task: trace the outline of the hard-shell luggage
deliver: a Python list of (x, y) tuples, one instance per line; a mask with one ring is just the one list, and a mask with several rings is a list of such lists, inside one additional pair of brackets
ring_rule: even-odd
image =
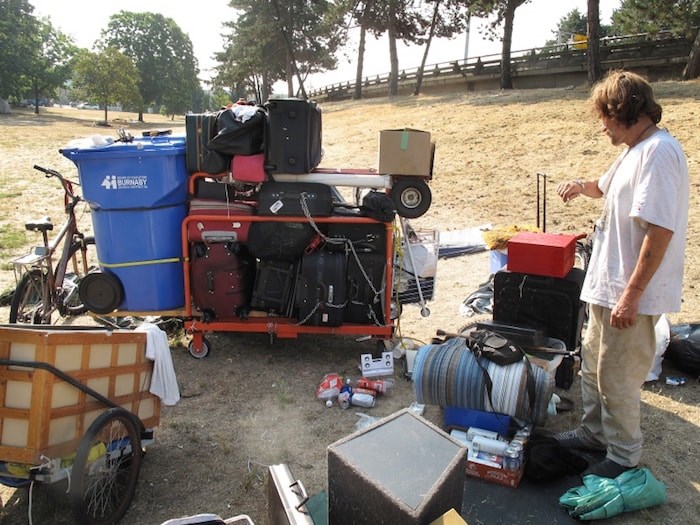
[(265, 216), (294, 216), (298, 217), (309, 216), (330, 216), (333, 208), (332, 191), (331, 186), (320, 183), (282, 182), (264, 182), (260, 188), (258, 198), (258, 214)]
[(384, 305), (386, 274), (386, 258), (383, 253), (350, 253), (348, 257), (347, 284), (347, 302), (344, 312), (344, 321), (350, 323), (384, 325)]
[(301, 257), (307, 249), (317, 234), (309, 222), (253, 222), (250, 227), (248, 239), (248, 248), (254, 256), (262, 260), (277, 260), (292, 261)]
[[(255, 207), (250, 204), (238, 202), (224, 202), (206, 199), (192, 199), (190, 203), (189, 213), (190, 217), (187, 228), (189, 242), (203, 242), (207, 243), (218, 242), (234, 242), (247, 243), (251, 222), (232, 218), (232, 217), (251, 216), (255, 214)], [(221, 218), (216, 220), (208, 219), (198, 219), (197, 216), (216, 216)]]
[(216, 113), (203, 113), (201, 114), (188, 114), (185, 119), (186, 129), (186, 149), (185, 153), (186, 167), (189, 172), (204, 172), (212, 174), (218, 174), (227, 171), (230, 163), (230, 156), (208, 149), (208, 144), (210, 140), (216, 133)]
[(320, 164), (322, 153), (322, 123), (321, 110), (315, 102), (299, 99), (271, 99), (264, 105), (267, 112), (265, 143), (266, 170), (270, 173), (307, 173)]
[(260, 260), (257, 265), (251, 304), (251, 309), (265, 311), (269, 313), (288, 316), (292, 316), (293, 304), (293, 295), (298, 269), (298, 261), (288, 261)]
[(312, 326), (321, 326), (336, 327), (342, 325), (344, 308), (346, 301), (346, 284), (347, 260), (345, 254), (338, 252), (330, 252), (323, 250), (303, 255), (301, 269), (297, 282), (296, 297), (296, 303), (299, 309), (298, 315), (300, 323)]
[[(493, 317), (494, 321), (516, 323), (520, 325), (543, 329), (547, 336), (564, 341), (569, 351), (577, 352), (580, 348), (582, 327), (585, 315), (585, 304), (579, 299), (585, 272), (578, 268), (573, 268), (565, 278), (548, 277), (505, 271), (496, 272), (494, 279), (494, 294)], [(556, 371), (556, 383), (558, 387), (568, 389), (573, 381), (574, 360), (567, 356)]]
[(383, 223), (343, 223), (337, 222), (328, 224), (328, 230), (326, 248), (332, 251), (354, 251), (358, 253), (375, 253), (386, 254), (386, 225)]
[(194, 243), (190, 248), (191, 268), (192, 298), (194, 307), (202, 313), (204, 321), (246, 318), (248, 313), (255, 274), (255, 261), (243, 244), (232, 242), (223, 243)]

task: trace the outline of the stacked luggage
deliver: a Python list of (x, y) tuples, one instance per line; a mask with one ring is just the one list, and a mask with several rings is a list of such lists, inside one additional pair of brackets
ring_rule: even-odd
[(332, 187), (320, 182), (274, 182), (275, 173), (308, 173), (321, 162), (321, 112), (314, 102), (295, 99), (274, 99), (262, 106), (243, 105), (211, 115), (188, 115), (187, 120), (187, 149), (191, 199), (186, 231), (190, 265), (190, 289), (193, 307), (205, 321), (240, 321), (252, 316), (277, 316), (296, 319), (299, 324), (333, 327), (346, 323), (385, 325), (384, 294), (386, 286), (387, 224), (380, 222), (330, 222), (339, 207)]

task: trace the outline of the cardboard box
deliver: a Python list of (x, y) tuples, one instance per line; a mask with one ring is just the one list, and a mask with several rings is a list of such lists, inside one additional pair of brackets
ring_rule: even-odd
[[(145, 357), (146, 333), (123, 330), (112, 330), (31, 328), (0, 327), (0, 360), (47, 363), (138, 416), (147, 429), (159, 424), (160, 400), (149, 392), (153, 363)], [(5, 364), (0, 366), (0, 458), (7, 461), (34, 465), (43, 463), (42, 455), (50, 458), (63, 457), (76, 452), (79, 443), (93, 421), (109, 408), (88, 394), (45, 369)]]
[(461, 508), (464, 491), (464, 466), (466, 448), (434, 425), (404, 409), (330, 445), (327, 450), (328, 482), (328, 522), (337, 525), (367, 525), (380, 524), (422, 525), (434, 521), (452, 508)]
[(379, 148), (378, 173), (383, 174), (424, 176), (431, 178), (434, 153), (434, 146), (431, 142), (431, 136), (429, 132), (411, 129), (398, 129), (394, 130), (381, 130), (379, 136)]
[(519, 232), (508, 241), (507, 269), (512, 272), (563, 278), (570, 272), (574, 265), (577, 236), (571, 235), (528, 232)]
[(453, 508), (440, 517), (434, 521), (429, 524), (431, 525), (467, 525), (467, 522), (461, 517), (457, 511)]
[(466, 474), (470, 476), (479, 478), (487, 481), (514, 488), (518, 487), (523, 475), (524, 469), (524, 465), (517, 471), (511, 471), (471, 461), (467, 461)]

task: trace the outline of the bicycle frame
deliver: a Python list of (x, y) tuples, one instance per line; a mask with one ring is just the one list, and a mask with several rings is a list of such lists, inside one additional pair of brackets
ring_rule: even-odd
[[(78, 230), (75, 214), (75, 206), (83, 199), (73, 194), (71, 183), (55, 172), (34, 166), (37, 170), (45, 172), (47, 177), (56, 176), (60, 181), (65, 194), (65, 213), (67, 217), (57, 234), (53, 238), (49, 239), (48, 229), (38, 225), (28, 230), (42, 233), (43, 246), (35, 246), (29, 254), (14, 260), (16, 282), (19, 282), (25, 272), (37, 270), (44, 276), (41, 283), (41, 291), (37, 286), (35, 291), (41, 298), (41, 309), (34, 314), (40, 316), (42, 324), (50, 320), (55, 309), (63, 316), (67, 314), (67, 308), (63, 300), (62, 294), (66, 293), (70, 295), (75, 290), (65, 290), (65, 278), (68, 272), (69, 259), (73, 259), (73, 269), (76, 274), (81, 271), (85, 275), (88, 270), (88, 262), (83, 258), (83, 268), (79, 269), (75, 257), (71, 257), (73, 243), (80, 239), (84, 239), (84, 235)], [(54, 265), (54, 257), (61, 248), (61, 257)]]

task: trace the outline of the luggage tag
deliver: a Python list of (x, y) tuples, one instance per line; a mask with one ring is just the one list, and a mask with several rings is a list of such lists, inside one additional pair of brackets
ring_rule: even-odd
[(284, 205), (280, 198), (278, 200), (273, 203), (270, 207), (269, 209), (271, 213), (275, 214), (279, 213), (278, 212)]
[(308, 255), (316, 251), (322, 247), (325, 243), (321, 235), (316, 234), (312, 239), (306, 248), (305, 247), (304, 253)]

